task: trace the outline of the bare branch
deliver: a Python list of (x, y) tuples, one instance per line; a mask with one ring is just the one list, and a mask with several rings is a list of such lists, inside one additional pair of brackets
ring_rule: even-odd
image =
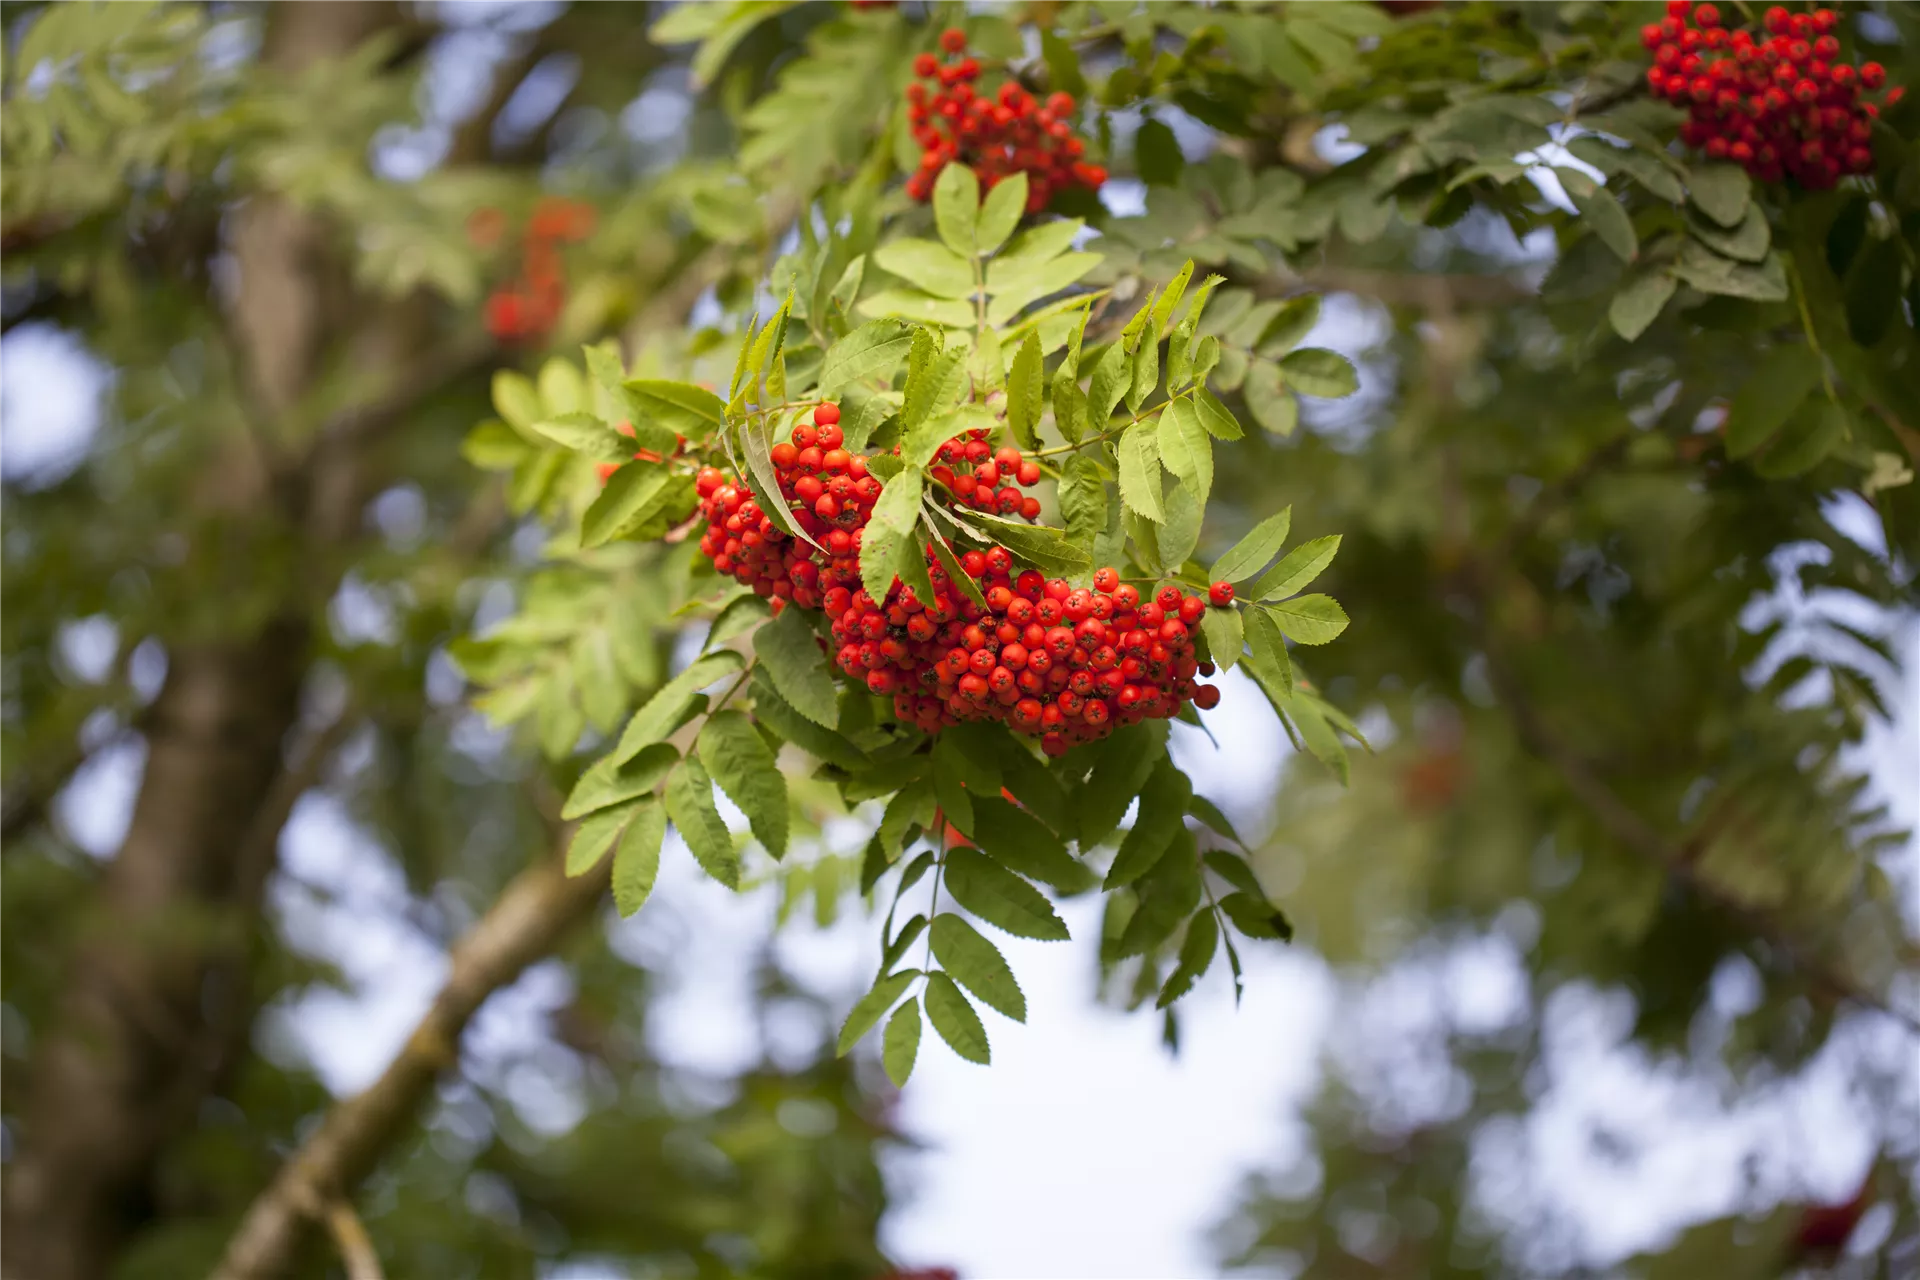
[(400, 1137), (441, 1072), (457, 1063), (459, 1041), (469, 1020), (488, 997), (546, 954), (603, 899), (609, 876), (605, 863), (593, 874), (569, 879), (556, 858), (547, 858), (520, 874), (454, 949), (447, 981), (395, 1060), (367, 1091), (335, 1105), (247, 1212), (212, 1280), (267, 1280), (287, 1273), (319, 1206), (345, 1196), (374, 1169), (389, 1146)]

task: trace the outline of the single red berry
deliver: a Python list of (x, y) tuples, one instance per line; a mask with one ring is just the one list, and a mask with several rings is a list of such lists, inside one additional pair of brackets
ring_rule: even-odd
[(1877, 62), (1868, 62), (1861, 65), (1858, 72), (1861, 85), (1870, 91), (1877, 90), (1885, 83), (1886, 73), (1884, 66)]
[(942, 49), (950, 53), (958, 53), (966, 47), (967, 40), (965, 32), (958, 28), (949, 28), (942, 32), (939, 41)]
[(1194, 692), (1193, 701), (1196, 706), (1203, 710), (1209, 710), (1217, 706), (1220, 699), (1220, 691), (1218, 686), (1208, 685), (1201, 685)]
[(1222, 607), (1230, 605), (1235, 597), (1234, 587), (1230, 582), (1222, 581), (1216, 581), (1209, 588), (1209, 599), (1213, 605)]
[(939, 70), (939, 61), (932, 53), (921, 53), (914, 58), (913, 67), (916, 76), (923, 78), (933, 78)]
[(816, 427), (830, 427), (840, 422), (841, 414), (838, 405), (834, 403), (823, 403), (816, 406), (813, 413), (813, 421)]

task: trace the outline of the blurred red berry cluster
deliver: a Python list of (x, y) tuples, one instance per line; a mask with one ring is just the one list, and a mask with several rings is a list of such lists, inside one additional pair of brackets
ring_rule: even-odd
[[(1885, 67), (1873, 61), (1856, 66), (1841, 60), (1837, 13), (1827, 7), (1796, 14), (1776, 5), (1765, 13), (1765, 34), (1726, 27), (1716, 5), (1669, 0), (1665, 19), (1642, 28), (1642, 42), (1655, 56), (1646, 78), (1654, 95), (1686, 107), (1690, 117), (1681, 129), (1681, 140), (1714, 158), (1733, 160), (1760, 181), (1777, 182), (1789, 177), (1807, 189), (1828, 189), (1844, 176), (1872, 171), (1871, 131), (1880, 105), (1860, 99), (1862, 91), (1877, 91), (1885, 84)], [(1901, 89), (1888, 92), (1886, 103), (1898, 102)]]
[[(924, 550), (933, 599), (925, 602), (896, 578), (882, 601), (863, 588), (858, 565), (864, 531), (883, 486), (868, 470), (868, 457), (844, 450), (837, 405), (823, 404), (771, 453), (781, 493), (793, 518), (826, 552), (784, 533), (745, 487), (711, 467), (695, 479), (708, 525), (699, 545), (717, 567), (776, 603), (823, 610), (831, 622), (835, 664), (876, 694), (893, 696), (895, 716), (930, 733), (963, 720), (998, 720), (1040, 740), (1051, 755), (1148, 717), (1171, 718), (1189, 699), (1204, 708), (1217, 704), (1218, 689), (1197, 685), (1192, 632), (1208, 605), (1170, 585), (1147, 602), (1110, 567), (1096, 572), (1092, 591), (1029, 570), (1015, 575), (1013, 555), (1002, 545), (962, 553), (955, 564), (974, 590), (957, 583), (931, 543)], [(1002, 480), (1029, 486), (1039, 481), (1039, 466), (1011, 446), (993, 452), (982, 430), (947, 441), (929, 473), (944, 490), (941, 501), (1035, 518), (1040, 504)]]
[(1045, 209), (1056, 193), (1076, 186), (1095, 190), (1107, 180), (1105, 168), (1083, 161), (1085, 143), (1074, 134), (1069, 121), (1075, 105), (1071, 95), (1055, 92), (1042, 103), (1015, 81), (1006, 81), (992, 96), (984, 96), (975, 88), (981, 72), (979, 61), (963, 54), (967, 39), (959, 29), (948, 29), (939, 39), (948, 61), (926, 52), (915, 58), (914, 71), (920, 81), (907, 86), (906, 95), (914, 138), (923, 150), (919, 168), (907, 181), (908, 194), (920, 202), (929, 200), (940, 172), (952, 161), (969, 166), (987, 190), (1016, 173), (1028, 174), (1027, 213)]
[[(545, 336), (558, 320), (565, 301), (565, 285), (559, 246), (584, 240), (593, 230), (597, 213), (590, 204), (558, 197), (544, 197), (536, 206), (520, 241), (520, 259), (513, 277), (490, 293), (485, 306), (486, 326), (495, 339), (504, 343), (536, 342)], [(481, 249), (492, 249), (502, 243), (506, 232), (506, 217), (500, 210), (489, 208), (476, 211), (467, 221), (469, 239)]]

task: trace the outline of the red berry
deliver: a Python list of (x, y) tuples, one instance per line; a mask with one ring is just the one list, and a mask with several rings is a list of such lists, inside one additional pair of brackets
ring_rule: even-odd
[(1877, 62), (1868, 62), (1861, 65), (1858, 72), (1861, 85), (1870, 91), (1877, 90), (1885, 83), (1886, 75), (1884, 66)]
[(1209, 586), (1209, 598), (1212, 604), (1223, 607), (1231, 604), (1235, 596), (1234, 587), (1230, 582), (1218, 581)]
[(966, 47), (967, 39), (964, 31), (958, 28), (948, 28), (940, 35), (939, 42), (942, 49), (950, 53), (958, 53)]
[(923, 53), (916, 56), (913, 63), (913, 68), (916, 76), (923, 78), (930, 78), (936, 75), (939, 69), (939, 62), (932, 53)]
[(813, 413), (814, 424), (818, 427), (830, 427), (839, 423), (841, 416), (839, 406), (834, 403), (823, 403), (816, 406)]
[(1220, 699), (1220, 691), (1218, 686), (1208, 685), (1201, 685), (1194, 692), (1193, 699), (1194, 705), (1203, 710), (1209, 710), (1217, 706)]

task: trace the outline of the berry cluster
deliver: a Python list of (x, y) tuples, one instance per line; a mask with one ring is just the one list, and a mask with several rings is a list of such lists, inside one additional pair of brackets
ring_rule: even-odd
[[(1885, 84), (1885, 67), (1873, 61), (1857, 66), (1839, 60), (1838, 15), (1827, 7), (1795, 15), (1777, 6), (1766, 11), (1764, 36), (1724, 27), (1716, 5), (1669, 0), (1666, 19), (1642, 28), (1642, 42), (1655, 56), (1646, 78), (1654, 95), (1687, 107), (1690, 117), (1681, 129), (1681, 140), (1714, 158), (1733, 160), (1760, 181), (1779, 182), (1788, 176), (1807, 189), (1829, 189), (1843, 176), (1872, 171), (1871, 130), (1880, 105), (1860, 100), (1861, 91), (1875, 92)], [(1888, 104), (1899, 101), (1900, 89), (1887, 94)]]
[(906, 182), (907, 193), (919, 202), (929, 200), (939, 174), (950, 161), (970, 166), (987, 190), (1016, 173), (1028, 174), (1027, 213), (1044, 210), (1056, 192), (1075, 187), (1098, 189), (1107, 179), (1105, 168), (1083, 161), (1085, 143), (1073, 134), (1069, 119), (1076, 103), (1070, 95), (1056, 91), (1043, 104), (1019, 84), (1009, 80), (992, 96), (982, 96), (975, 88), (981, 69), (975, 57), (961, 57), (967, 39), (959, 29), (949, 29), (940, 36), (941, 48), (951, 57), (944, 63), (929, 52), (916, 57), (913, 71), (925, 84), (914, 82), (905, 90), (914, 138), (923, 149), (919, 169)]
[[(898, 579), (878, 602), (862, 586), (858, 564), (864, 529), (882, 489), (865, 456), (844, 450), (837, 405), (823, 404), (771, 452), (780, 488), (795, 520), (825, 551), (783, 533), (750, 492), (711, 466), (700, 471), (695, 484), (708, 524), (699, 544), (717, 568), (775, 602), (824, 611), (830, 621), (837, 666), (876, 694), (893, 696), (895, 716), (930, 733), (963, 720), (997, 719), (1040, 739), (1052, 755), (1149, 716), (1172, 717), (1189, 699), (1204, 708), (1216, 704), (1219, 691), (1194, 683), (1203, 670), (1194, 655), (1192, 633), (1208, 604), (1169, 585), (1147, 602), (1110, 567), (1096, 573), (1092, 591), (1029, 570), (1015, 575), (1012, 555), (1003, 547), (965, 551), (957, 560), (975, 591), (954, 582), (931, 544), (924, 550), (934, 599), (923, 602)], [(1028, 486), (1039, 482), (1039, 466), (1011, 446), (993, 452), (983, 430), (946, 441), (929, 473), (948, 490), (945, 501), (1035, 518), (1040, 504), (1002, 479)], [(1215, 604), (1231, 604), (1232, 587), (1221, 582), (1210, 593)]]
[[(1206, 709), (1218, 703), (1218, 689), (1197, 684), (1196, 676), (1213, 672), (1194, 656), (1193, 634), (1207, 603), (1169, 584), (1147, 601), (1111, 567), (1096, 572), (1092, 591), (1028, 570), (1013, 576), (1012, 558), (1004, 548), (966, 552), (960, 565), (986, 599), (984, 610), (954, 586), (936, 564), (928, 568), (936, 599), (924, 605), (897, 582), (882, 603), (861, 591), (849, 592), (833, 627), (838, 665), (877, 693), (892, 693), (896, 718), (931, 733), (959, 721), (995, 719), (1039, 740), (1050, 756), (1149, 717), (1170, 718), (1189, 700)], [(826, 605), (830, 617), (842, 600), (831, 592)]]
[[(543, 338), (559, 318), (565, 299), (565, 286), (558, 245), (584, 240), (595, 224), (596, 212), (590, 204), (549, 196), (538, 203), (524, 233), (518, 274), (510, 282), (495, 289), (487, 299), (485, 311), (487, 329), (502, 343), (534, 342)], [(466, 228), (470, 239), (478, 248), (489, 249), (500, 243), (506, 230), (506, 217), (498, 209), (484, 208), (470, 215)]]
[[(720, 570), (778, 602), (791, 599), (806, 608), (822, 608), (823, 592), (832, 585), (859, 585), (857, 559), (863, 531), (882, 486), (868, 471), (868, 457), (845, 450), (838, 405), (824, 402), (813, 409), (811, 424), (796, 424), (789, 440), (773, 445), (770, 453), (779, 486), (794, 522), (828, 551), (826, 557), (803, 540), (791, 539), (760, 507), (750, 491), (712, 467), (702, 469), (695, 482), (709, 526), (700, 546)], [(993, 453), (982, 428), (955, 437), (941, 445), (929, 474), (946, 489), (945, 502), (1032, 520), (1039, 516), (1040, 503), (1006, 480), (1029, 488), (1040, 481), (1040, 467), (1010, 446)]]

